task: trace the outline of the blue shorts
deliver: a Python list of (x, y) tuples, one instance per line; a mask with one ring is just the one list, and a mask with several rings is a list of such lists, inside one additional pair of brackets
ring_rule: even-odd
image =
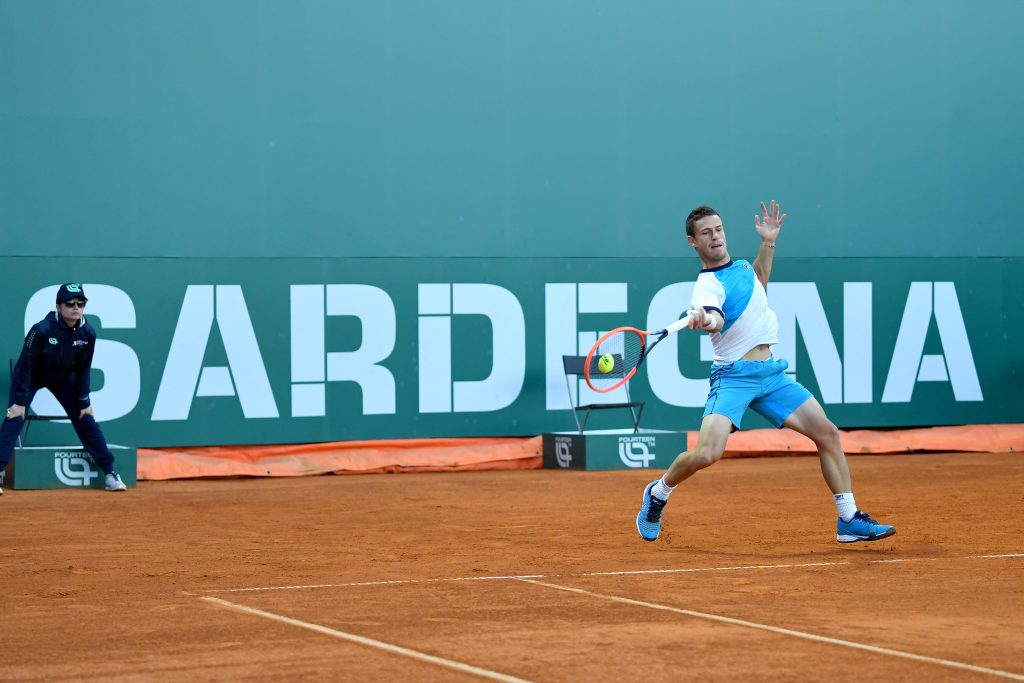
[(777, 360), (773, 358), (763, 361), (737, 361), (727, 364), (713, 365), (710, 380), (710, 390), (704, 413), (705, 417), (710, 414), (720, 414), (729, 418), (737, 430), (741, 427), (742, 418), (748, 406), (764, 417), (776, 427), (781, 428), (784, 420), (812, 396), (810, 392), (784, 372), (789, 363), (784, 360)]

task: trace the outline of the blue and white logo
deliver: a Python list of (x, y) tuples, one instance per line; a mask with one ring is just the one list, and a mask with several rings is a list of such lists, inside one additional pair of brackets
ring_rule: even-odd
[(653, 450), (657, 439), (652, 436), (631, 436), (619, 438), (619, 459), (629, 468), (649, 468), (654, 461), (656, 456)]
[(89, 487), (94, 478), (99, 478), (100, 473), (94, 469), (91, 459), (82, 454), (70, 452), (55, 452), (54, 466), (55, 474), (60, 481), (67, 486), (78, 487)]

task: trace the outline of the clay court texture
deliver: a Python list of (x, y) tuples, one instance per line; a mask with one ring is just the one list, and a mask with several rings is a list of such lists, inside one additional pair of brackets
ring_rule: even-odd
[(835, 540), (835, 509), (814, 457), (729, 457), (683, 484), (667, 507), (662, 539), (642, 542), (633, 525), (643, 489), (656, 473), (639, 470), (592, 472), (525, 469), (490, 471), (144, 481), (126, 494), (68, 490), (8, 491), (0, 499), (4, 658), (0, 680), (205, 681), (209, 680), (606, 681), (663, 680), (726, 681), (951, 681), (1024, 680), (1024, 460), (1018, 452), (857, 455), (850, 459), (859, 506), (899, 531), (881, 542), (839, 545)]

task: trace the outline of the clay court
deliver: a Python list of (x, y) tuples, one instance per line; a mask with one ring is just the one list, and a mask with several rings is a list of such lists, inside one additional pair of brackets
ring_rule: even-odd
[(60, 490), (4, 492), (2, 503), (5, 661), (0, 678), (11, 681), (62, 680), (165, 681), (248, 680), (572, 681), (669, 680), (1024, 680), (1024, 550), (1019, 521), (1024, 498), (1024, 460), (1017, 453), (860, 456), (850, 458), (860, 506), (899, 529), (897, 535), (881, 542), (838, 545), (834, 540), (834, 508), (813, 457), (729, 459), (691, 479), (668, 507), (662, 540), (641, 542), (632, 525), (649, 472), (523, 471), (146, 481), (126, 494)]

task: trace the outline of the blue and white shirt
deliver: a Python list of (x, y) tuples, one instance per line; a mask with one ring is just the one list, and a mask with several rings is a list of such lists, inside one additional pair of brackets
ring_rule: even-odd
[(725, 325), (710, 335), (716, 364), (728, 363), (738, 360), (754, 347), (763, 344), (773, 345), (778, 343), (778, 323), (776, 315), (769, 307), (765, 290), (749, 262), (742, 260), (736, 260), (719, 267), (702, 270), (696, 281), (691, 298), (691, 307), (701, 307), (719, 312), (724, 319)]

